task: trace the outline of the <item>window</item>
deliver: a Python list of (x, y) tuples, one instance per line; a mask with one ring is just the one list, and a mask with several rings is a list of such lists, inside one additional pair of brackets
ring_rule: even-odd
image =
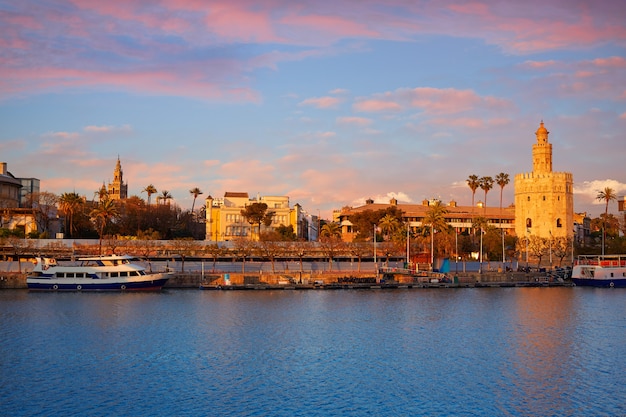
[(532, 220), (529, 218), (527, 218), (526, 221), (526, 226), (527, 228), (531, 228), (532, 226)]
[(560, 218), (559, 217), (556, 221), (556, 226), (557, 228), (561, 228), (562, 227), (562, 223)]
[(546, 197), (544, 194), (543, 199), (543, 201), (546, 201)]
[(527, 201), (530, 201), (531, 200), (530, 196), (527, 196)]

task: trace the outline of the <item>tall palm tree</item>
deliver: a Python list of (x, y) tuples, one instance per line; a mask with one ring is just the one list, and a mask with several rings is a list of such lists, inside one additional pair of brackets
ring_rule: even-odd
[(204, 193), (197, 187), (195, 187), (188, 191), (194, 196), (192, 206), (191, 212), (193, 213), (195, 205), (195, 202), (198, 196)]
[(475, 191), (479, 188), (480, 184), (478, 175), (473, 174), (469, 176), (467, 180), (466, 180), (468, 185), (472, 192), (472, 207), (474, 207)]
[(173, 197), (169, 191), (167, 190), (162, 190), (161, 193), (161, 195), (157, 197), (160, 200), (162, 200), (164, 205), (167, 204), (169, 204), (169, 199), (170, 201)]
[(608, 216), (608, 206), (611, 201), (613, 201), (617, 200), (617, 195), (615, 191), (611, 188), (609, 187), (605, 187), (604, 190), (599, 190), (596, 199), (601, 201), (605, 201), (605, 216)]
[(143, 189), (142, 192), (146, 192), (148, 197), (147, 199), (148, 205), (149, 207), (150, 205), (151, 199), (151, 195), (157, 193), (157, 189), (156, 188), (153, 184), (150, 184)]
[(450, 227), (446, 221), (445, 216), (448, 212), (445, 206), (439, 201), (434, 204), (429, 206), (429, 208), (425, 216), (422, 221), (422, 224), (425, 225), (430, 226), (431, 240), (431, 264), (434, 260), (435, 245), (434, 247), (434, 235), (435, 231), (442, 231), (446, 230)]
[(84, 199), (80, 195), (75, 192), (70, 193), (64, 193), (60, 196), (59, 201), (59, 208), (65, 213), (66, 219), (66, 223), (69, 216), (69, 228), (67, 228), (69, 233), (69, 237), (73, 237), (74, 226), (73, 222), (74, 216), (82, 206), (84, 203)]
[(501, 172), (495, 177), (495, 181), (500, 187), (501, 188), (500, 193), (500, 211), (502, 208), (502, 202), (503, 188), (510, 182), (509, 175), (506, 173)]
[(118, 216), (119, 212), (116, 204), (114, 200), (106, 198), (100, 202), (100, 204), (90, 212), (90, 217), (96, 221), (100, 223), (99, 234), (99, 254), (102, 254), (102, 241), (104, 232), (108, 219)]
[(484, 206), (486, 209), (487, 203), (487, 194), (489, 190), (493, 188), (493, 184), (494, 182), (493, 178), (489, 176), (484, 176), (486, 177), (481, 177), (479, 180), (479, 184), (480, 188), (484, 191)]
[(606, 240), (606, 222), (608, 215), (608, 208), (609, 202), (617, 200), (617, 196), (614, 190), (609, 187), (605, 187), (604, 190), (599, 190), (596, 199), (601, 201), (604, 200), (605, 202), (605, 215), (603, 221), (603, 240), (602, 253), (604, 256), (604, 244)]

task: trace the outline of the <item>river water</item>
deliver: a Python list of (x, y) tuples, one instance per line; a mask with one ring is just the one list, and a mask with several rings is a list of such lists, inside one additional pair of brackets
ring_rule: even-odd
[(487, 288), (383, 290), (227, 291), (168, 290), (158, 293), (34, 293), (18, 290), (0, 291), (0, 415), (13, 416), (144, 416), (422, 416), (626, 416), (626, 291), (578, 288)]

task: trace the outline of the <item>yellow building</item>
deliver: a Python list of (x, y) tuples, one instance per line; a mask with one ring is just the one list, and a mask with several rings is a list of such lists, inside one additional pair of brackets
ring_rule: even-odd
[(536, 142), (532, 148), (533, 170), (530, 172), (517, 174), (514, 179), (515, 195), (515, 231), (519, 238), (532, 235), (544, 238), (565, 237), (569, 238), (573, 237), (574, 215), (573, 190), (573, 174), (566, 172), (552, 172), (552, 145), (548, 140), (549, 133), (542, 121), (536, 132)]
[(251, 199), (247, 192), (226, 192), (223, 198), (214, 198), (209, 195), (206, 199), (206, 240), (215, 242), (228, 241), (240, 237), (258, 237), (257, 225), (250, 225), (241, 214), (242, 209), (253, 203), (266, 203), (269, 212), (273, 212), (272, 224), (266, 229), (263, 224), (261, 232), (277, 228), (282, 225), (287, 227), (291, 225), (297, 237), (301, 239), (312, 240), (311, 225), (316, 224), (316, 218), (307, 214), (298, 203), (291, 209), (289, 205), (289, 196), (261, 196)]

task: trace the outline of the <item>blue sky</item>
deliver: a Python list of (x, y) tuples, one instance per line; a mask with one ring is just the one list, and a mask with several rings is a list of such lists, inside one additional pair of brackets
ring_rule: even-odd
[[(362, 205), (367, 197), (384, 203), (391, 198), (416, 203), (430, 197), (470, 205), (472, 194), (465, 181), (469, 175), (490, 176), (508, 172), (512, 182), (504, 189), (503, 206), (514, 202), (513, 175), (532, 170), (531, 150), (540, 121), (546, 122), (554, 152), (553, 169), (575, 174), (575, 210), (597, 216), (605, 207), (594, 196), (606, 186), (626, 195), (626, 26), (626, 7), (622, 2), (569, 0), (551, 1), (339, 1), (142, 1), (53, 0), (11, 2), (0, 0), (0, 158), (15, 176), (40, 178), (43, 190), (58, 193), (76, 191), (90, 198), (103, 183), (109, 183), (119, 154), (130, 194), (139, 195), (148, 184), (170, 192), (181, 207), (191, 208), (190, 188), (199, 187), (206, 196), (222, 197), (226, 191), (265, 195), (287, 195), (310, 212), (329, 217), (333, 209)], [(498, 186), (488, 194), (487, 205), (499, 205)]]

